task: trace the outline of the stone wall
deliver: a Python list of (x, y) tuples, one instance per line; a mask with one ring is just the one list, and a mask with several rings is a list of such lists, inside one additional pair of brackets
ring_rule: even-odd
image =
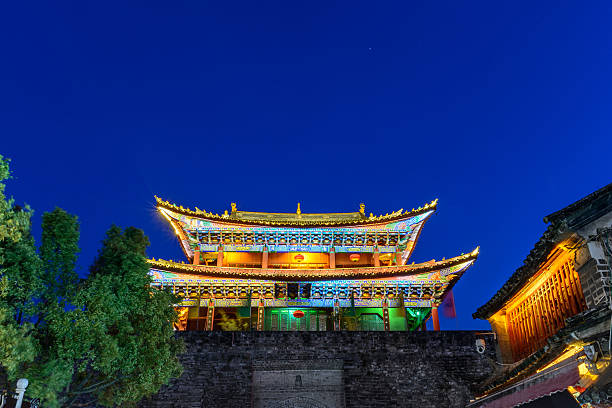
[[(492, 335), (466, 331), (442, 331), (438, 332), (181, 332), (177, 334), (185, 340), (187, 351), (180, 357), (185, 370), (181, 378), (173, 381), (156, 395), (140, 404), (141, 408), (200, 407), (337, 407), (464, 407), (479, 384), (492, 374), (495, 356), (495, 347)], [(476, 338), (484, 338), (488, 348), (482, 356), (475, 351)], [(278, 381), (278, 389), (273, 388)]]

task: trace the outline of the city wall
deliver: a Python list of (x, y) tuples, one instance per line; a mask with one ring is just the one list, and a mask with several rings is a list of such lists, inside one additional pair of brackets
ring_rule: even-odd
[[(173, 381), (156, 395), (140, 404), (141, 408), (200, 407), (300, 408), (305, 407), (323, 408), (382, 407), (464, 407), (480, 384), (493, 373), (495, 354), (494, 340), (490, 334), (467, 331), (443, 331), (439, 332), (182, 332), (176, 333), (186, 342), (186, 351), (180, 358), (185, 370), (182, 377)], [(483, 354), (477, 353), (475, 345), (478, 338), (485, 339), (487, 348)]]

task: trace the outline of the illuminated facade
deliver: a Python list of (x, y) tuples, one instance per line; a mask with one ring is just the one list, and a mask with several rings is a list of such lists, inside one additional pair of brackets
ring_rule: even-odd
[(188, 260), (184, 263), (151, 259), (150, 263), (154, 286), (169, 287), (182, 298), (179, 330), (372, 330), (416, 330), (424, 327), (424, 322), (431, 317), (434, 329), (439, 330), (438, 307), (452, 287), (477, 258), (478, 250), (452, 258), (416, 264), (408, 262), (423, 226), (436, 209), (437, 200), (409, 212), (401, 210), (382, 216), (366, 215), (363, 203), (358, 212), (313, 214), (302, 213), (299, 203), (296, 213), (269, 213), (238, 211), (233, 202), (230, 210), (219, 216), (199, 209), (192, 210), (175, 205), (156, 197), (158, 210), (172, 227)]
[[(473, 318), (488, 319), (495, 333), (498, 343), (498, 357), (504, 369), (487, 384), (483, 393), (470, 407), (499, 407), (512, 406), (540, 397), (560, 392), (572, 394), (582, 402), (590, 404), (590, 394), (599, 377), (608, 382), (610, 362), (610, 317), (612, 305), (611, 289), (612, 263), (612, 183), (543, 219), (549, 226), (523, 263), (491, 299), (473, 314)], [(612, 406), (612, 396), (609, 400), (597, 398), (602, 404), (582, 405), (590, 407)]]

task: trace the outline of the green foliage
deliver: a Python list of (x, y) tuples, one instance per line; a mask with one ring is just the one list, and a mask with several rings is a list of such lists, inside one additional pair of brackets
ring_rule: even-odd
[(45, 286), (43, 296), (44, 302), (60, 302), (65, 305), (77, 291), (78, 277), (75, 271), (77, 255), (80, 250), (78, 244), (80, 234), (77, 217), (69, 214), (60, 208), (56, 208), (53, 212), (44, 214), (42, 218), (42, 243), (40, 249), (40, 255), (43, 261), (43, 267)]
[(174, 338), (172, 324), (178, 318), (172, 306), (179, 300), (168, 292), (152, 289), (145, 256), (148, 240), (141, 230), (130, 227), (123, 231), (114, 225), (109, 231), (90, 273), (90, 277), (78, 295), (77, 302), (86, 305), (84, 312), (78, 317), (73, 325), (62, 325), (68, 337), (79, 336), (79, 345), (83, 348), (74, 353), (79, 356), (87, 356), (87, 360), (81, 363), (78, 374), (85, 387), (98, 384), (95, 393), (99, 402), (109, 406), (138, 401), (144, 396), (154, 393), (171, 378), (180, 375), (181, 368), (175, 355), (182, 350), (182, 343)]
[(30, 224), (31, 210), (15, 207), (13, 199), (7, 199), (4, 193), (5, 189), (4, 181), (10, 177), (9, 162), (0, 155), (0, 362), (6, 376), (14, 377), (22, 366), (33, 361), (37, 352), (37, 341), (31, 333), (32, 329), (29, 319), (35, 311), (35, 305), (33, 300), (39, 293), (41, 288), (40, 277), (40, 262), (35, 251), (33, 239), (30, 234)]
[(0, 157), (0, 377), (7, 377), (14, 387), (15, 379), (22, 377), (30, 379), (27, 396), (40, 398), (46, 407), (67, 407), (84, 404), (129, 405), (155, 392), (171, 378), (180, 375), (181, 368), (176, 355), (182, 350), (183, 344), (173, 336), (173, 324), (178, 318), (173, 306), (179, 300), (168, 292), (151, 288), (145, 253), (149, 240), (140, 229), (111, 227), (86, 280), (79, 280), (75, 270), (78, 251), (79, 227), (77, 218), (58, 208), (43, 215), (40, 255), (36, 251), (30, 231), (31, 210), (16, 208), (12, 199), (5, 198), (3, 181), (10, 177), (8, 161)]

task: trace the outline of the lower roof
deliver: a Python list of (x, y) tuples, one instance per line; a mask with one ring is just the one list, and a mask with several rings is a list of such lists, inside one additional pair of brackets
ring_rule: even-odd
[(423, 263), (398, 266), (364, 267), (328, 269), (287, 269), (223, 267), (187, 264), (170, 261), (152, 259), (148, 261), (152, 268), (181, 273), (186, 273), (214, 278), (245, 279), (280, 281), (316, 281), (396, 278), (427, 273), (438, 273), (443, 276), (450, 275), (464, 268), (468, 262), (470, 266), (478, 257), (479, 249), (477, 248), (471, 253), (440, 261), (432, 261)]

